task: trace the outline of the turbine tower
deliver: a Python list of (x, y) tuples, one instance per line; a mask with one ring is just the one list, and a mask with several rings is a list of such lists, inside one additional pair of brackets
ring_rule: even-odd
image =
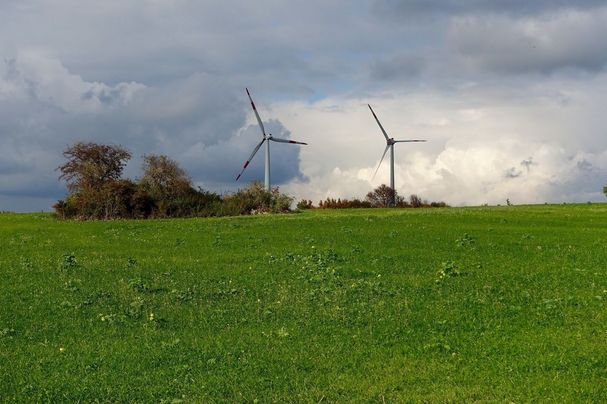
[(265, 186), (266, 190), (271, 191), (270, 161), (270, 141), (282, 143), (289, 143), (294, 144), (307, 145), (307, 143), (273, 137), (272, 134), (266, 134), (266, 131), (247, 87), (246, 91), (262, 133), (262, 140), (253, 150), (249, 158), (246, 160), (240, 173), (236, 179), (237, 182), (257, 152), (265, 142)]
[(394, 144), (398, 143), (417, 142), (426, 142), (426, 140), (410, 139), (412, 140), (397, 140), (389, 137), (370, 105), (368, 105), (370, 109), (386, 140), (387, 145), (381, 158), (373, 177), (374, 178), (378, 171), (389, 148), (390, 150), (390, 187), (393, 191), (391, 205), (394, 206), (395, 204), (395, 191), (394, 168)]

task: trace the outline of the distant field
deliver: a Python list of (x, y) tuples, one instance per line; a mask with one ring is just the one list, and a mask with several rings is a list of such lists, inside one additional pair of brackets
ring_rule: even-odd
[(210, 219), (89, 222), (59, 222), (45, 214), (0, 214), (0, 401), (208, 401), (311, 402), (356, 401), (607, 401), (607, 204), (438, 209), (312, 211), (288, 215)]

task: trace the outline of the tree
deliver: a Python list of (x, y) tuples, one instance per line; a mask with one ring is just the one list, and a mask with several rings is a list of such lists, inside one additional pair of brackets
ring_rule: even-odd
[(78, 191), (95, 190), (101, 189), (104, 185), (111, 181), (120, 179), (124, 168), (131, 155), (128, 151), (120, 146), (91, 143), (79, 142), (67, 148), (62, 155), (67, 159), (66, 163), (57, 168), (61, 173), (59, 178), (65, 180), (69, 191), (74, 192)]
[(373, 191), (368, 193), (366, 196), (366, 201), (370, 203), (372, 207), (388, 207), (392, 205), (393, 201), (395, 202), (395, 206), (398, 206), (402, 201), (402, 197), (398, 196), (396, 191), (390, 187), (384, 184), (382, 184)]
[(170, 199), (187, 194), (192, 190), (192, 181), (185, 171), (181, 168), (177, 162), (164, 155), (159, 155), (152, 154), (143, 156), (143, 175), (139, 182), (144, 189), (154, 198), (158, 200), (165, 200)]
[(411, 207), (415, 208), (419, 208), (424, 206), (424, 203), (420, 197), (415, 194), (411, 194), (413, 195), (410, 195), (410, 199), (409, 204), (410, 202)]

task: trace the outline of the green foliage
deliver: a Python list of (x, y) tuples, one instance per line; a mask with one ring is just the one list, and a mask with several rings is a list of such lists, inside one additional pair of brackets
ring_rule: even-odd
[(130, 157), (130, 152), (117, 146), (103, 145), (91, 143), (77, 143), (64, 151), (67, 162), (60, 166), (61, 178), (67, 181), (69, 194), (53, 206), (57, 217), (64, 219), (121, 219), (142, 218), (201, 217), (235, 215), (247, 215), (253, 213), (278, 213), (290, 211), (292, 198), (280, 193), (277, 188), (268, 193), (259, 183), (253, 183), (248, 187), (223, 198), (214, 193), (199, 189), (194, 189), (191, 180), (177, 162), (163, 155), (147, 155), (143, 157), (143, 174), (138, 182), (120, 178), (125, 163)]
[(90, 188), (74, 191), (65, 200), (59, 201), (53, 206), (58, 217), (65, 219), (69, 218), (90, 219), (138, 218), (146, 218), (152, 213), (155, 203), (153, 199), (137, 184), (127, 179), (107, 180), (97, 188)]
[(130, 152), (120, 146), (112, 145), (107, 145), (92, 143), (78, 142), (64, 150), (63, 154), (67, 161), (57, 168), (61, 173), (60, 178), (66, 181), (69, 191), (78, 191), (93, 190), (102, 187), (105, 183), (120, 179), (123, 170), (127, 162), (131, 156)]
[(394, 189), (384, 184), (382, 184), (371, 192), (366, 195), (366, 201), (373, 207), (388, 207), (393, 205), (398, 205), (403, 203), (402, 197), (398, 195), (398, 192)]
[(260, 182), (252, 182), (248, 187), (239, 190), (235, 193), (224, 197), (224, 209), (231, 215), (244, 215), (266, 213), (283, 213), (288, 212), (293, 201), (291, 197), (280, 193), (277, 187), (268, 192)]
[(310, 210), (296, 215), (263, 215), (227, 218), (143, 221), (59, 221), (43, 214), (0, 214), (0, 396), (5, 402), (420, 402), (603, 402), (607, 394), (605, 382), (607, 317), (607, 205), (596, 203), (499, 208)]
[(319, 202), (318, 208), (323, 209), (340, 209), (363, 208), (368, 208), (372, 207), (371, 203), (367, 201), (362, 201), (358, 199), (345, 199), (337, 198), (339, 199), (332, 198), (328, 198), (325, 200)]
[(314, 208), (313, 204), (314, 203), (310, 200), (303, 199), (299, 201), (296, 206), (298, 210), (305, 210)]

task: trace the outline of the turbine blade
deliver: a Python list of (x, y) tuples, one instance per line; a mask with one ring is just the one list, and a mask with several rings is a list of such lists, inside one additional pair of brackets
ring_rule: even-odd
[(289, 143), (294, 144), (307, 145), (307, 143), (291, 140), (286, 139), (282, 139), (274, 137), (270, 137), (269, 140), (270, 140), (283, 143)]
[(394, 143), (405, 142), (427, 142), (427, 140), (422, 140), (414, 139), (412, 140), (395, 140)]
[(387, 145), (383, 154), (378, 165), (374, 174), (373, 175), (372, 180), (373, 180), (379, 169), (388, 150), (390, 146), (391, 145)]
[(245, 162), (241, 171), (237, 177), (236, 180), (237, 182), (245, 170), (248, 166), (250, 162), (254, 156), (260, 148), (266, 139), (263, 139), (254, 149), (250, 156)]
[(265, 129), (259, 115), (255, 105), (249, 92), (248, 88), (246, 88), (246, 91), (251, 103), (252, 109), (253, 109), (256, 116), (256, 118), (261, 129), (262, 133), (265, 139), (266, 134)]
[(370, 105), (368, 103), (368, 106), (372, 113), (381, 130), (383, 134), (387, 141), (389, 138), (386, 132)]

